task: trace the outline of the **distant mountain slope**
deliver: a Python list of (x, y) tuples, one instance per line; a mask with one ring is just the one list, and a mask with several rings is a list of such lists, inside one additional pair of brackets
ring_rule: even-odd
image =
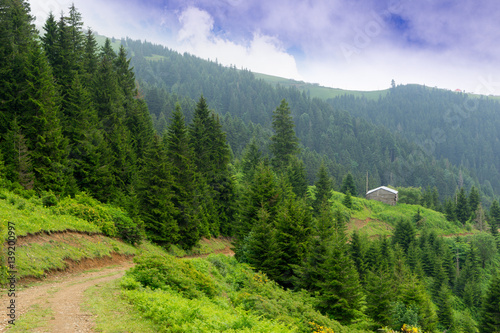
[[(416, 144), (405, 139), (403, 134), (352, 115), (344, 111), (344, 106), (333, 106), (322, 99), (310, 97), (307, 92), (296, 87), (275, 86), (259, 79), (251, 72), (221, 65), (216, 62), (205, 61), (189, 54), (180, 54), (162, 46), (129, 39), (120, 40), (128, 50), (137, 79), (141, 82), (142, 90), (158, 131), (169, 120), (175, 101), (180, 100), (188, 122), (193, 108), (193, 101), (203, 94), (212, 109), (223, 116), (221, 120), (234, 153), (239, 156), (252, 137), (256, 135), (264, 148), (271, 134), (272, 112), (284, 97), (289, 103), (295, 123), (297, 134), (304, 149), (302, 155), (312, 182), (321, 160), (325, 160), (331, 173), (339, 183), (348, 171), (353, 172), (359, 189), (365, 189), (365, 178), (368, 171), (370, 184), (374, 186), (391, 184), (397, 186), (437, 186), (442, 197), (453, 195), (459, 183), (459, 169), (452, 164), (437, 160)], [(461, 172), (468, 185), (478, 182), (476, 178), (470, 176), (464, 167)]]
[(500, 193), (500, 103), (494, 99), (413, 85), (393, 87), (386, 96), (376, 100), (371, 100), (367, 98), (359, 98), (351, 95), (337, 97), (328, 101), (334, 108), (348, 111), (351, 115), (363, 118), (371, 122), (385, 127), (400, 134), (407, 139), (418, 144), (428, 153), (439, 159), (446, 159), (452, 164), (468, 169), (475, 175), (482, 185), (482, 191), (490, 195)]

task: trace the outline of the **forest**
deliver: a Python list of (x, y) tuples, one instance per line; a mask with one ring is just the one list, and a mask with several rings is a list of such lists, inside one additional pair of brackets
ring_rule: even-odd
[[(421, 98), (422, 110), (436, 114), (439, 106), (460, 104), (468, 97), (421, 87), (394, 86), (388, 96), (372, 102), (347, 96), (328, 101), (312, 98), (294, 88), (275, 87), (255, 78), (251, 72), (177, 53), (164, 47), (126, 38), (114, 43), (108, 38), (100, 45), (91, 29), (84, 30), (82, 17), (73, 4), (60, 18), (50, 13), (41, 32), (34, 27), (29, 3), (23, 0), (0, 0), (0, 186), (25, 198), (40, 197), (45, 206), (53, 206), (69, 197), (85, 197), (122, 208), (129, 217), (116, 225), (116, 236), (134, 245), (148, 239), (166, 249), (173, 245), (189, 250), (203, 238), (224, 236), (233, 239), (235, 258), (285, 290), (309, 299), (307, 304), (326, 317), (325, 322), (336, 321), (349, 331), (466, 332), (500, 332), (500, 279), (498, 274), (500, 213), (496, 145), (497, 103), (486, 99), (478, 99), (478, 118), (470, 122), (444, 124), (452, 129), (430, 149), (419, 143), (429, 137), (436, 121), (412, 108)], [(350, 218), (364, 206), (381, 211), (385, 210), (362, 199), (367, 181), (371, 188), (386, 184), (399, 189), (401, 212), (408, 207), (412, 213), (395, 220), (391, 236), (373, 237), (347, 228)], [(429, 227), (421, 208), (434, 211), (444, 222), (463, 231), (464, 235), (441, 236), (439, 228)], [(477, 120), (492, 124), (482, 136), (470, 134)], [(316, 332), (318, 328), (302, 325), (299, 331)], [(135, 270), (137, 280), (146, 274)], [(170, 265), (160, 260), (157, 265)]]

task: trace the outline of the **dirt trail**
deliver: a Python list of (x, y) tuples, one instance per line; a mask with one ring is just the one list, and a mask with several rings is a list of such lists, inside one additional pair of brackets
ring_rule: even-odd
[[(132, 259), (121, 258), (121, 260), (115, 260), (115, 265), (94, 271), (88, 271), (72, 273), (64, 272), (60, 274), (56, 274), (43, 282), (30, 287), (21, 289), (16, 292), (16, 321), (20, 319), (34, 305), (38, 304), (42, 309), (50, 308), (52, 311), (52, 315), (44, 327), (39, 329), (33, 330), (33, 332), (62, 332), (66, 333), (77, 332), (93, 332), (94, 319), (92, 314), (84, 312), (80, 307), (83, 301), (83, 294), (85, 290), (92, 286), (98, 285), (118, 278), (124, 275), (126, 270), (133, 266)], [(2, 310), (0, 313), (0, 332), (8, 332), (9, 328), (8, 319)], [(2, 295), (0, 298), (0, 304), (7, 306), (9, 299), (6, 292), (2, 290)]]

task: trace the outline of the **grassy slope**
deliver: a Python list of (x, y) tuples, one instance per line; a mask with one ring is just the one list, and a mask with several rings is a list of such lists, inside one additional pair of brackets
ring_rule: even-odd
[[(96, 321), (97, 329), (104, 332), (112, 332), (122, 320), (135, 324), (134, 331), (141, 332), (152, 330), (159, 332), (320, 332), (363, 332), (353, 327), (347, 328), (315, 311), (313, 305), (315, 300), (304, 293), (297, 293), (284, 290), (265, 276), (250, 269), (247, 265), (238, 263), (234, 258), (223, 255), (212, 255), (207, 258), (185, 259), (176, 259), (155, 246), (146, 244), (141, 249), (142, 255), (136, 258), (137, 265), (122, 279), (120, 285), (115, 282), (106, 284), (103, 288), (92, 288), (87, 291), (87, 307), (92, 312), (99, 315)], [(124, 305), (119, 317), (109, 309), (110, 304)], [(145, 287), (141, 275), (148, 280), (162, 286), (154, 288)]]
[(437, 235), (445, 235), (465, 233), (471, 231), (471, 229), (466, 229), (446, 220), (444, 214), (418, 205), (400, 204), (399, 202), (396, 206), (392, 206), (373, 200), (369, 200), (362, 198), (352, 197), (353, 209), (349, 211), (342, 204), (344, 197), (343, 193), (333, 192), (331, 201), (333, 206), (344, 210), (344, 214), (349, 214), (351, 218), (348, 226), (349, 230), (357, 229), (371, 237), (379, 235), (391, 235), (393, 229), (401, 219), (413, 219), (419, 209), (423, 219), (420, 228), (424, 228), (434, 230)]
[(368, 99), (378, 99), (380, 95), (382, 98), (387, 94), (388, 90), (368, 91), (360, 91), (346, 90), (321, 86), (317, 84), (308, 83), (274, 76), (260, 73), (254, 73), (255, 77), (269, 83), (276, 85), (278, 84), (285, 87), (295, 87), (301, 91), (309, 92), (311, 98), (328, 99), (343, 95), (353, 95), (356, 97), (365, 97)]

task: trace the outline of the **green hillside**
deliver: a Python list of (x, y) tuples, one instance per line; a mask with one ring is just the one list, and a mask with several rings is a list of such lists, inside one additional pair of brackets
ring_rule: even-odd
[(325, 100), (339, 96), (346, 95), (352, 95), (358, 97), (362, 97), (375, 100), (386, 95), (389, 90), (369, 91), (360, 91), (346, 90), (321, 86), (317, 84), (298, 81), (291, 79), (287, 79), (275, 76), (254, 72), (256, 79), (261, 79), (266, 82), (270, 83), (274, 85), (278, 85), (289, 88), (292, 87), (305, 92), (312, 98), (319, 98)]

